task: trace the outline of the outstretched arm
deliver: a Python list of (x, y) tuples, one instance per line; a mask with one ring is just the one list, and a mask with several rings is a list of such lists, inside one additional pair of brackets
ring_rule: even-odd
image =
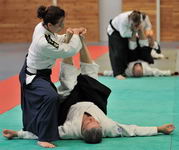
[(119, 124), (119, 126), (121, 126), (123, 133), (122, 131), (122, 136), (149, 136), (156, 135), (160, 133), (166, 134), (170, 134), (175, 128), (173, 124), (168, 124), (157, 127), (145, 127), (134, 125), (123, 125)]
[(169, 70), (160, 70), (157, 68), (152, 68), (153, 75), (156, 76), (170, 76), (171, 75), (171, 71)]
[(131, 125), (121, 124), (117, 122), (111, 121), (111, 122), (110, 126), (108, 122), (108, 126), (109, 125), (106, 131), (104, 136), (107, 137), (121, 137), (119, 136), (124, 137), (122, 136), (126, 137), (141, 136), (149, 136), (158, 135), (159, 133), (168, 134), (169, 134), (174, 131), (175, 128), (173, 124), (167, 124), (157, 127), (146, 127), (134, 125)]

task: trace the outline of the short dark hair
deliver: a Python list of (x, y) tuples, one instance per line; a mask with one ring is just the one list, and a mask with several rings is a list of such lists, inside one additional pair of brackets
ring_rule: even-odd
[(83, 138), (86, 143), (93, 144), (100, 143), (102, 140), (102, 128), (101, 127), (99, 128), (95, 128), (87, 129), (83, 129), (82, 132)]
[(134, 70), (137, 65), (139, 65), (143, 68), (141, 63), (135, 63), (133, 66), (132, 72), (133, 72), (134, 77), (138, 78), (143, 76), (143, 74), (137, 75), (134, 74)]
[(53, 25), (57, 24), (59, 19), (63, 17), (65, 17), (65, 11), (59, 7), (57, 6), (51, 6), (47, 7), (42, 5), (43, 6), (40, 6), (37, 10), (37, 17), (41, 19), (43, 19), (43, 23), (47, 25), (49, 23), (53, 24)]
[(130, 15), (131, 20), (136, 23), (140, 23), (141, 21), (141, 12), (139, 11), (134, 10)]

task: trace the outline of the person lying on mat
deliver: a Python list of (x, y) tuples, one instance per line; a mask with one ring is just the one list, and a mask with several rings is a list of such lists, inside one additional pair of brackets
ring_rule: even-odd
[[(171, 76), (178, 75), (178, 72), (171, 73), (171, 71), (169, 70), (161, 70), (157, 68), (151, 67), (149, 63), (146, 62), (141, 60), (137, 60), (137, 61), (130, 62), (127, 67), (124, 74), (124, 78), (122, 79), (125, 79), (127, 77), (135, 77), (152, 76)], [(113, 71), (111, 70), (106, 70), (103, 72), (99, 72), (98, 75), (103, 76), (113, 76)]]
[[(121, 59), (118, 63), (119, 65), (118, 67), (121, 72), (121, 78), (116, 78), (119, 79), (125, 79), (125, 76), (129, 77), (130, 76), (136, 77), (149, 76), (169, 76), (171, 75), (171, 71), (169, 70), (161, 70), (157, 68), (153, 68), (149, 65), (154, 63), (154, 60), (151, 54), (152, 49), (149, 45), (149, 41), (146, 36), (144, 32), (144, 27), (141, 25), (140, 25), (138, 30), (133, 32), (132, 36), (133, 37), (129, 38), (129, 49), (128, 53), (125, 54), (127, 58), (127, 61)], [(113, 71), (106, 71), (103, 73), (99, 73), (99, 75), (115, 75)], [(138, 34), (138, 37), (136, 37), (136, 34)]]
[[(98, 75), (98, 71), (99, 67), (91, 58), (89, 54), (88, 50), (83, 40), (82, 41), (83, 48), (80, 51), (81, 71), (80, 69), (81, 74), (79, 74), (79, 69), (75, 68), (73, 64), (72, 57), (64, 59), (61, 65), (61, 72), (60, 74), (61, 84), (58, 89), (61, 96), (65, 99), (61, 105), (58, 131), (61, 139), (81, 139), (88, 143), (100, 143), (103, 137), (112, 137), (135, 136), (149, 136), (156, 135), (161, 133), (166, 134), (170, 134), (175, 128), (173, 124), (168, 124), (157, 127), (145, 127), (134, 125), (129, 125), (121, 124), (107, 117), (107, 99), (111, 91), (109, 88), (97, 81)], [(38, 137), (32, 133), (27, 131), (16, 131), (5, 129), (3, 132), (4, 137), (11, 139), (15, 137), (25, 139), (38, 139)]]

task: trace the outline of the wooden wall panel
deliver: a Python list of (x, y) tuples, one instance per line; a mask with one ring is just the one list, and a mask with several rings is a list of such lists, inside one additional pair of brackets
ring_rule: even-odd
[(179, 1), (177, 0), (175, 0), (173, 3), (174, 8), (173, 6), (173, 13), (174, 11), (173, 16), (174, 23), (173, 28), (173, 32), (175, 33), (174, 36), (174, 41), (179, 41)]
[(99, 40), (99, 21), (98, 0), (78, 0), (60, 0), (58, 5), (65, 9), (67, 14), (65, 23), (65, 27), (80, 27), (82, 26), (87, 28), (87, 33), (86, 38), (88, 42), (98, 42)]
[[(30, 42), (32, 34), (34, 27), (40, 20), (36, 16), (36, 10), (39, 5), (46, 5), (46, 6), (51, 4), (52, 0), (0, 0), (0, 43), (25, 42)], [(83, 26), (88, 29), (87, 38), (88, 42), (99, 42), (99, 4), (98, 0), (58, 0), (58, 5), (65, 9), (67, 13), (65, 24), (65, 28), (70, 27), (76, 27)], [(161, 41), (179, 41), (179, 0), (161, 0)], [(149, 16), (151, 20), (153, 26), (154, 32), (156, 29), (156, 0), (123, 0), (123, 11), (132, 10), (137, 9), (146, 12)]]
[(174, 35), (171, 33), (173, 33), (173, 29), (172, 27), (174, 23), (172, 20), (173, 20), (173, 0), (167, 1), (169, 0), (164, 0), (162, 1), (161, 2), (161, 40), (168, 41), (173, 41), (174, 39)]
[[(0, 0), (0, 34), (1, 34), (0, 38), (0, 42), (2, 43), (23, 42), (30, 42), (31, 40), (32, 34), (34, 27), (34, 26), (41, 20), (36, 17), (36, 9), (37, 9), (39, 5), (43, 5), (47, 6), (52, 4), (52, 0)], [(98, 0), (77, 0), (79, 1), (73, 0), (58, 0), (58, 6), (62, 7), (67, 13), (67, 15), (65, 25), (67, 27), (78, 27), (83, 26), (87, 28), (88, 29), (87, 40), (90, 41), (99, 41), (99, 32), (98, 28), (99, 24), (98, 22), (99, 18), (98, 9)]]
[[(161, 38), (160, 36), (161, 41), (174, 42), (179, 41), (179, 1), (177, 0), (162, 0), (160, 1), (161, 5), (160, 10), (161, 8), (161, 15), (160, 28)], [(123, 0), (123, 11), (131, 10), (136, 9), (146, 12), (149, 16), (151, 20), (154, 30), (155, 32), (156, 30), (156, 0), (135, 0)]]
[(35, 25), (40, 21), (36, 16), (36, 11), (38, 6), (41, 5), (49, 5), (51, 2), (51, 0), (5, 0), (1, 0), (0, 3), (1, 8), (0, 9), (0, 34), (1, 34), (0, 38), (0, 42), (3, 43), (22, 42), (30, 42), (31, 40), (33, 30)]
[(162, 0), (161, 3), (161, 11), (162, 15), (161, 20), (161, 36), (163, 41), (179, 41), (179, 33), (178, 35), (179, 31), (179, 1), (177, 0)]

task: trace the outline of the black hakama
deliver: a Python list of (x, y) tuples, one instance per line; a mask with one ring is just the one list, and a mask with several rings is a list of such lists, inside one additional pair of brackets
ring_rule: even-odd
[(80, 102), (87, 101), (92, 102), (96, 105), (106, 114), (107, 114), (107, 100), (111, 92), (111, 90), (106, 86), (101, 83), (95, 79), (90, 77), (89, 76), (80, 74), (77, 78), (77, 84), (71, 92), (71, 93), (64, 101), (61, 105), (61, 109), (59, 109), (59, 125), (62, 125), (66, 119), (67, 115), (69, 110), (72, 105), (78, 103), (76, 102)]
[(59, 96), (54, 85), (51, 81), (50, 77), (51, 71), (50, 69), (38, 70), (35, 77), (31, 83), (27, 85), (26, 84), (26, 74), (32, 75), (31, 74), (31, 73), (26, 70), (26, 61), (21, 71), (19, 76), (21, 87), (21, 106), (23, 114), (23, 130), (25, 131), (29, 131), (38, 136), (38, 140), (41, 141), (48, 141), (46, 142), (54, 141), (59, 139), (58, 124), (58, 119), (59, 101)]

